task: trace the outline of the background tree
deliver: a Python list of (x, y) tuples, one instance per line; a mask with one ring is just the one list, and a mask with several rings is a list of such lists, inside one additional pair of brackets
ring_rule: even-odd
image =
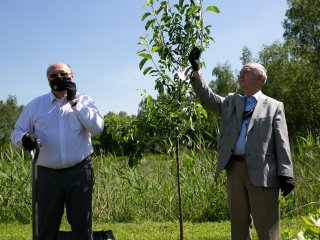
[[(285, 31), (284, 35), (286, 42), (294, 45), (294, 47), (291, 54), (298, 57), (302, 57), (309, 62), (318, 66), (320, 65), (320, 7), (319, 0), (287, 0), (289, 8), (286, 12), (286, 18), (283, 24)], [(318, 67), (317, 71), (319, 77), (320, 70)]]
[(300, 58), (300, 59), (293, 58), (291, 54), (291, 48), (286, 44), (275, 43), (269, 46), (265, 46), (261, 51), (259, 55), (260, 62), (266, 67), (268, 74), (268, 79), (266, 84), (263, 88), (263, 91), (268, 95), (284, 102), (288, 126), (289, 134), (291, 138), (298, 136), (305, 136), (310, 129), (314, 133), (318, 133), (319, 129), (319, 121), (317, 120), (320, 116), (319, 82), (315, 77), (315, 73), (312, 67), (307, 62)]
[(234, 75), (230, 64), (226, 63), (222, 64), (218, 64), (212, 71), (212, 76), (215, 78), (211, 81), (210, 81), (209, 85), (215, 93), (216, 93), (222, 96), (226, 96), (229, 93), (238, 92), (239, 90), (238, 86), (237, 85), (237, 79)]
[(5, 102), (4, 101), (0, 101), (0, 145), (5, 145), (10, 143), (10, 136), (15, 124), (15, 123), (23, 108), (23, 106), (18, 106), (17, 104), (17, 100), (16, 96), (9, 95)]
[(112, 112), (107, 113), (104, 117), (105, 127), (101, 134), (95, 137), (93, 141), (96, 149), (100, 149), (101, 152), (114, 155), (120, 156), (124, 155), (129, 156), (135, 152), (136, 144), (134, 140), (132, 129), (138, 128), (137, 123), (137, 118), (135, 115), (129, 116), (125, 111), (120, 111), (119, 114)]
[(252, 56), (252, 52), (250, 50), (247, 46), (244, 46), (242, 50), (242, 57), (241, 55), (240, 59), (242, 63), (242, 65), (246, 65), (245, 64), (250, 62), (255, 61)]
[(320, 127), (319, 119), (320, 105), (320, 80), (320, 13), (320, 5), (318, 0), (287, 0), (289, 7), (286, 13), (286, 18), (283, 24), (285, 30), (284, 35), (286, 41), (285, 43), (290, 51), (290, 60), (295, 62), (296, 69), (295, 81), (292, 85), (296, 88), (296, 92), (298, 92), (297, 101), (299, 103), (299, 108), (302, 108), (302, 114), (297, 114), (298, 124), (302, 123), (302, 132), (305, 136), (307, 127), (314, 134), (319, 135)]

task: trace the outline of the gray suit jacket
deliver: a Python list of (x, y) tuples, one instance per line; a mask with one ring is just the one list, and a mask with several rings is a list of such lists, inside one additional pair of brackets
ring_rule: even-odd
[[(288, 135), (283, 103), (269, 97), (261, 93), (249, 124), (247, 133), (245, 151), (247, 168), (249, 176), (253, 184), (257, 186), (272, 187), (279, 187), (279, 180), (278, 176), (288, 176), (293, 177), (293, 172)], [(219, 154), (216, 175), (219, 175), (226, 166), (234, 150), (240, 131), (242, 123), (242, 116), (244, 108), (244, 97), (238, 94), (230, 94), (226, 97), (222, 97), (214, 93), (203, 78), (197, 79), (192, 78), (191, 82), (192, 86), (200, 100), (202, 105), (208, 110), (217, 111), (221, 113), (221, 119), (220, 138), (218, 148)]]

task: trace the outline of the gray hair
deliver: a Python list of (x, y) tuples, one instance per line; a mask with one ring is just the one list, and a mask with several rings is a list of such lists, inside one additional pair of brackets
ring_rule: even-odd
[(48, 67), (46, 73), (48, 78), (48, 75), (50, 71), (55, 65), (60, 64), (66, 65), (70, 70), (71, 75), (73, 75), (73, 71), (70, 65), (65, 63), (59, 62), (58, 63), (50, 64)]

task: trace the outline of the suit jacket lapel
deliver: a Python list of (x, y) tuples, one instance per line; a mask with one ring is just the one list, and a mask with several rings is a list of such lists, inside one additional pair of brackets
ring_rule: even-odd
[(256, 123), (259, 116), (264, 109), (267, 103), (267, 98), (262, 92), (257, 103), (251, 119), (248, 127), (248, 131), (246, 132), (250, 133), (249, 132), (252, 128), (255, 123)]

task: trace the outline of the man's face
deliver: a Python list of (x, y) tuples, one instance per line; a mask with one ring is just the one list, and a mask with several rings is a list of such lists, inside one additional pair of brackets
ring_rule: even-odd
[(63, 91), (64, 91), (62, 84), (62, 80), (65, 80), (72, 81), (73, 76), (71, 70), (67, 65), (63, 64), (56, 64), (52, 66), (51, 66), (49, 70), (47, 75), (49, 83), (53, 91), (58, 91), (56, 92)]
[(262, 80), (259, 71), (247, 65), (245, 65), (240, 72), (239, 76), (238, 77), (238, 82), (241, 89), (248, 95), (252, 95), (259, 91), (260, 90), (262, 86), (261, 82)]

